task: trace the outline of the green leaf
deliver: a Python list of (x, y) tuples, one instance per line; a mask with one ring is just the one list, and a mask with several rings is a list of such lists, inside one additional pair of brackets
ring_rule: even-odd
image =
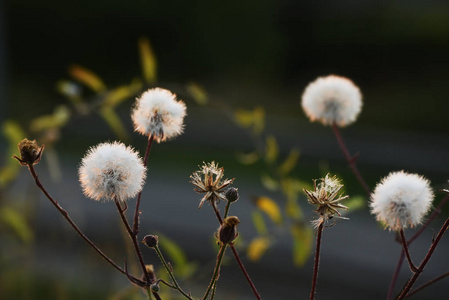
[(208, 102), (208, 96), (204, 88), (196, 83), (194, 82), (189, 82), (186, 87), (188, 92), (196, 103), (199, 105), (206, 105)]
[(141, 37), (138, 41), (138, 47), (140, 55), (142, 70), (144, 79), (146, 83), (150, 84), (154, 84), (157, 79), (157, 61), (149, 41), (146, 37)]
[(79, 65), (73, 65), (69, 67), (69, 73), (73, 78), (82, 83), (93, 90), (94, 91), (98, 93), (102, 93), (106, 90), (106, 86), (100, 77), (97, 75), (92, 71), (86, 68)]
[(278, 171), (281, 175), (285, 176), (289, 174), (295, 167), (298, 161), (300, 154), (300, 153), (299, 149), (295, 148), (293, 148), (290, 152), (288, 156), (283, 163), (279, 166)]
[(18, 123), (12, 120), (6, 120), (1, 127), (1, 131), (2, 135), (6, 138), (8, 145), (8, 149), (5, 160), (6, 161), (6, 165), (0, 169), (0, 187), (3, 188), (17, 176), (21, 167), (16, 160), (11, 159), (12, 155), (18, 154), (17, 146), (20, 141), (25, 138), (26, 135)]
[(122, 122), (116, 112), (111, 108), (107, 106), (105, 106), (101, 108), (99, 112), (102, 117), (117, 136), (117, 137), (123, 141), (125, 141), (129, 140), (129, 137), (127, 132)]
[(135, 79), (128, 85), (120, 86), (108, 92), (103, 103), (104, 106), (109, 106), (107, 107), (113, 108), (117, 106), (124, 101), (135, 96), (142, 88), (142, 83), (139, 79)]
[(279, 184), (277, 181), (267, 174), (263, 173), (262, 175), (261, 173), (261, 181), (264, 187), (269, 190), (271, 191), (275, 191), (279, 189)]
[(256, 163), (259, 159), (260, 158), (258, 153), (256, 152), (245, 153), (241, 152), (243, 153), (237, 153), (236, 155), (236, 159), (242, 164), (246, 165), (250, 165)]
[(274, 163), (278, 157), (279, 151), (279, 149), (278, 144), (276, 139), (273, 135), (269, 135), (266, 139), (265, 158), (266, 162), (269, 163)]
[(59, 128), (65, 125), (69, 121), (71, 113), (68, 107), (64, 105), (59, 105), (54, 110), (53, 114), (49, 115), (44, 115), (36, 118), (31, 121), (30, 126), (30, 130), (34, 132), (40, 132), (48, 129)]
[(293, 261), (294, 265), (299, 266), (303, 266), (307, 261), (311, 254), (313, 242), (313, 231), (310, 227), (298, 224), (296, 224), (291, 227), (291, 232), (293, 239)]
[(173, 267), (173, 272), (180, 276), (186, 277), (193, 273), (196, 269), (196, 265), (192, 263), (189, 263), (185, 254), (181, 247), (172, 240), (162, 234), (158, 233), (159, 238), (158, 242), (165, 257), (165, 253), (168, 258), (167, 262), (170, 261), (170, 263)]
[(31, 229), (26, 220), (22, 214), (11, 207), (7, 206), (3, 206), (0, 210), (0, 221), (10, 227), (21, 240), (25, 243), (30, 243), (33, 239), (33, 233)]
[(255, 209), (252, 213), (252, 219), (257, 232), (259, 235), (263, 235), (267, 234), (268, 231), (267, 230), (264, 218), (260, 211), (256, 210)]
[(365, 208), (366, 204), (365, 198), (364, 197), (360, 195), (355, 195), (357, 196), (353, 196), (343, 202), (342, 204), (348, 207), (348, 209), (347, 213), (351, 213), (355, 211), (360, 209)]

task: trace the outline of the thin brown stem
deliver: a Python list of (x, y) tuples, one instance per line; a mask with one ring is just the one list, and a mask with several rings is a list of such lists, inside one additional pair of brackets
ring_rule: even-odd
[(355, 158), (351, 156), (347, 147), (341, 135), (337, 125), (333, 122), (332, 127), (332, 128), (336, 137), (340, 147), (344, 154), (344, 155), (357, 179), (364, 189), (368, 196), (372, 195), (371, 194), (371, 191), (368, 185), (361, 174), (360, 173), (357, 167), (355, 160)]
[[(141, 198), (142, 191), (141, 190), (138, 194), (135, 209), (133, 225), (133, 233), (136, 237), (137, 236), (139, 231), (139, 219), (140, 213), (139, 209)], [(146, 168), (150, 151), (154, 140), (154, 136), (150, 134), (148, 141), (144, 158), (144, 165)]]
[(407, 298), (417, 293), (423, 289), (440, 280), (448, 276), (449, 276), (449, 272), (447, 272), (443, 274), (423, 284), (417, 288), (412, 290), (406, 297)]
[(148, 272), (147, 272), (141, 251), (139, 245), (137, 241), (136, 235), (134, 235), (133, 231), (130, 226), (128, 221), (124, 213), (124, 210), (117, 199), (114, 199), (116, 205), (120, 216), (123, 223), (131, 239), (138, 259), (143, 273), (146, 279), (147, 283), (151, 283), (150, 277)]
[[(434, 209), (432, 213), (420, 229), (420, 230), (415, 233), (407, 242), (408, 246), (409, 245), (420, 236), (435, 218), (437, 216), (441, 213), (443, 207), (449, 200), (449, 195), (446, 195), (440, 202), (436, 208)], [(401, 249), (400, 259), (399, 259), (393, 276), (391, 281), (389, 291), (387, 296), (387, 300), (391, 300), (393, 296), (394, 287), (395, 287), (404, 258), (405, 254), (403, 249)]]
[(31, 174), (34, 179), (37, 186), (62, 215), (66, 220), (84, 241), (88, 244), (104, 259), (113, 267), (123, 274), (127, 275), (125, 271), (120, 267), (98, 248), (79, 228), (75, 223), (70, 217), (67, 211), (63, 209), (55, 199), (49, 194), (40, 181), (36, 173), (33, 165), (29, 165), (29, 170)]
[(417, 273), (419, 272), (418, 268), (414, 265), (408, 249), (408, 243), (407, 243), (403, 229), (401, 228), (399, 232), (402, 245), (404, 252), (405, 250), (405, 255), (409, 264), (409, 266), (411, 270), (413, 273)]
[(405, 254), (403, 249), (401, 247), (401, 252), (400, 257), (398, 261), (394, 274), (390, 283), (389, 290), (387, 296), (387, 300), (391, 300), (393, 296), (394, 288), (396, 284), (399, 274), (401, 268), (404, 260)]
[[(230, 244), (231, 249), (233, 253), (234, 257), (252, 290), (257, 299), (259, 300), (262, 298), (261, 297), (250, 277), (239, 256), (238, 253), (233, 244), (232, 245)], [(217, 208), (215, 203), (213, 201), (212, 205), (218, 221), (219, 221), (220, 225), (224, 222)], [(225, 211), (229, 212), (229, 208)]]
[(324, 223), (321, 223), (318, 228), (317, 231), (317, 235), (316, 248), (315, 255), (314, 270), (312, 280), (312, 285), (311, 289), (310, 298), (312, 300), (315, 298), (316, 286), (318, 275), (319, 263), (322, 234)]
[(410, 279), (401, 293), (398, 299), (400, 300), (405, 299), (405, 298), (412, 287), (424, 269), (426, 265), (430, 259), (438, 244), (449, 226), (449, 218), (448, 218), (443, 225), (440, 230), (437, 236), (433, 242), (429, 250), (424, 259), (418, 268), (419, 272), (415, 273), (414, 274), (411, 279)]

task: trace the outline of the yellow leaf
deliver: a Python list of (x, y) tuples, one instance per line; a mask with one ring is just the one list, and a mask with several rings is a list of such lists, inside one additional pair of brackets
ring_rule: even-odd
[(253, 152), (249, 153), (238, 153), (236, 154), (236, 158), (240, 163), (245, 165), (249, 165), (253, 164), (257, 162), (259, 158), (259, 154), (256, 152)]
[(203, 87), (194, 82), (189, 82), (186, 87), (188, 92), (192, 97), (197, 104), (200, 105), (206, 105), (208, 102), (208, 96), (206, 92)]
[(254, 210), (252, 213), (252, 219), (257, 232), (260, 235), (265, 235), (267, 232), (267, 230), (265, 222), (262, 215), (258, 210)]
[(114, 89), (109, 92), (108, 93), (104, 100), (103, 105), (107, 106), (114, 107), (118, 105), (125, 100), (135, 96), (142, 88), (142, 82), (137, 79), (132, 81), (133, 82), (129, 85), (121, 86)]
[(280, 209), (276, 202), (270, 198), (269, 198), (265, 196), (261, 196), (261, 197), (256, 198), (256, 203), (255, 201), (257, 207), (270, 217), (271, 220), (276, 224), (280, 224), (282, 221), (282, 217)]
[(141, 37), (138, 41), (138, 45), (140, 56), (143, 74), (144, 79), (146, 83), (151, 84), (155, 83), (157, 78), (157, 62), (149, 40), (145, 37)]
[(106, 90), (106, 86), (99, 76), (95, 74), (95, 73), (88, 69), (79, 65), (73, 65), (69, 67), (69, 74), (74, 78), (87, 86), (97, 93), (100, 93)]
[(272, 135), (268, 135), (266, 139), (266, 146), (265, 159), (268, 163), (272, 163), (276, 161), (277, 158), (279, 153), (279, 149), (276, 138)]
[(294, 265), (298, 266), (302, 266), (306, 263), (308, 258), (310, 257), (313, 243), (313, 231), (310, 227), (302, 225), (296, 224), (291, 227), (291, 233), (294, 241), (293, 248), (293, 259)]
[(110, 127), (117, 136), (117, 137), (123, 141), (127, 141), (129, 138), (128, 134), (122, 122), (119, 117), (113, 109), (109, 107), (106, 106), (100, 109), (100, 114)]
[(8, 143), (8, 149), (5, 160), (7, 162), (6, 166), (2, 167), (0, 170), (0, 187), (3, 188), (17, 176), (21, 165), (14, 160), (10, 158), (18, 152), (17, 146), (20, 141), (25, 138), (25, 134), (20, 126), (15, 121), (7, 120), (2, 124), (1, 129), (2, 135), (5, 137)]
[(286, 175), (292, 171), (295, 167), (299, 158), (300, 153), (299, 149), (293, 148), (290, 152), (288, 156), (284, 162), (279, 166), (278, 170), (280, 174), (285, 176)]
[(48, 129), (55, 128), (59, 128), (63, 126), (67, 123), (70, 118), (70, 110), (65, 105), (61, 105), (56, 107), (52, 115), (44, 115), (36, 118), (31, 121), (30, 126), (30, 130), (35, 132), (39, 132)]
[(268, 237), (257, 237), (252, 240), (249, 245), (247, 249), (247, 256), (250, 261), (255, 262), (259, 260), (266, 251), (270, 245), (270, 241)]
[(241, 109), (237, 109), (234, 113), (234, 117), (237, 123), (242, 126), (246, 128), (249, 128), (254, 122), (254, 115), (252, 111), (245, 110)]
[(271, 191), (275, 191), (278, 190), (279, 186), (279, 184), (277, 181), (267, 174), (261, 174), (261, 181), (264, 187), (269, 190)]
[(263, 132), (265, 125), (265, 112), (264, 108), (260, 106), (256, 106), (254, 110), (254, 128), (253, 130), (254, 134), (258, 135)]

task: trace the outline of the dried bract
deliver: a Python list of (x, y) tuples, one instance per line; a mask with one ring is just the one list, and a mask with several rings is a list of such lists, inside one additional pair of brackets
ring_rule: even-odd
[(217, 163), (213, 162), (207, 164), (205, 163), (201, 166), (199, 171), (194, 172), (190, 177), (191, 178), (191, 182), (195, 187), (195, 191), (199, 193), (205, 193), (204, 197), (200, 200), (199, 209), (206, 201), (218, 203), (221, 200), (226, 200), (225, 193), (224, 189), (232, 183), (235, 179), (226, 179), (222, 180), (224, 175), (224, 171), (223, 167), (219, 168)]
[(18, 148), (21, 156), (20, 158), (14, 155), (13, 158), (17, 159), (20, 163), (22, 165), (34, 165), (38, 163), (41, 159), (44, 148), (43, 144), (40, 148), (37, 144), (36, 140), (32, 140), (24, 139), (18, 144)]

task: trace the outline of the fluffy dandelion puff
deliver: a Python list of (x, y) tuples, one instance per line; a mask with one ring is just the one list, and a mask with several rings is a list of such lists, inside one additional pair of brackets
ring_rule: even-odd
[(425, 214), (429, 211), (434, 196), (428, 180), (421, 176), (416, 174), (410, 174), (403, 171), (389, 173), (391, 174), (384, 178), (377, 185), (371, 197), (371, 212), (376, 215), (377, 220), (382, 222), (392, 230), (397, 231), (402, 228), (413, 227), (421, 223)]
[(136, 103), (132, 111), (132, 120), (134, 124), (134, 130), (144, 135), (151, 135), (159, 142), (172, 138), (182, 133), (184, 128), (183, 121), (186, 114), (186, 107), (183, 101), (176, 101), (176, 95), (165, 89), (159, 88), (154, 88), (148, 90), (142, 94), (140, 98), (136, 99)]
[(350, 80), (344, 77), (332, 75), (324, 77), (319, 77), (307, 86), (302, 96), (302, 106), (306, 114), (311, 121), (318, 121), (326, 125), (330, 125), (335, 124), (342, 127), (350, 124), (354, 122), (361, 111), (362, 103), (362, 96), (358, 87)]
[(115, 200), (124, 201), (137, 195), (142, 189), (146, 175), (146, 169), (143, 164), (142, 160), (132, 148), (118, 142), (112, 143), (103, 143), (89, 149), (82, 161), (79, 170), (79, 178), (84, 194), (88, 197), (97, 201), (104, 200)]

